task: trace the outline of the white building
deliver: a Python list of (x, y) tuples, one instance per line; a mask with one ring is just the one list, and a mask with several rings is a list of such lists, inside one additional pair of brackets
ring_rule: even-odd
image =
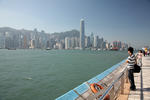
[(71, 49), (71, 39), (68, 37), (66, 37), (65, 40), (65, 49)]

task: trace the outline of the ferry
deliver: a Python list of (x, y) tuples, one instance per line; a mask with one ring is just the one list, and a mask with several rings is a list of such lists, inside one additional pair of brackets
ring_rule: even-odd
[(51, 48), (46, 48), (46, 50), (51, 50)]
[(116, 47), (109, 49), (113, 51), (118, 51), (118, 48)]

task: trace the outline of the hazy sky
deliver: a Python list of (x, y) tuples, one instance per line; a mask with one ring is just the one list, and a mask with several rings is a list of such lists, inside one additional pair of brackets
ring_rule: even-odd
[(91, 34), (89, 33), (93, 32), (98, 35), (109, 41), (116, 40), (120, 40), (134, 45), (132, 46), (140, 47), (143, 45), (149, 45), (150, 47), (150, 0), (0, 0), (0, 27), (8, 26), (9, 27), (20, 29), (25, 28), (23, 29), (28, 29), (32, 30), (36, 27), (40, 32), (40, 30), (44, 30), (49, 33), (67, 31), (73, 29), (78, 29), (79, 31), (80, 25), (80, 19), (83, 18), (85, 19), (85, 30), (86, 34)]

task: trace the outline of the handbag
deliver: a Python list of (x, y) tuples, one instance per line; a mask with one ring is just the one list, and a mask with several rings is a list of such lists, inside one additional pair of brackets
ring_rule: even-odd
[(139, 73), (141, 69), (141, 67), (139, 65), (135, 64), (134, 67), (134, 73)]

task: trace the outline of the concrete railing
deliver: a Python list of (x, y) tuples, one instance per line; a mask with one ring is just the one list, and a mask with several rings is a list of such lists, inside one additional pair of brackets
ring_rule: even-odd
[[(112, 100), (117, 97), (117, 96), (119, 93), (123, 93), (124, 91), (123, 92), (124, 88), (124, 84), (126, 80), (127, 83), (127, 72), (125, 60), (124, 60), (119, 63), (106, 70), (102, 73), (85, 82), (77, 87), (73, 89), (61, 96), (55, 99), (58, 100), (102, 100), (106, 97), (107, 93), (110, 97), (110, 100)], [(102, 86), (104, 89), (96, 93), (94, 93), (91, 91), (90, 84), (93, 84), (91, 83), (96, 83)]]

